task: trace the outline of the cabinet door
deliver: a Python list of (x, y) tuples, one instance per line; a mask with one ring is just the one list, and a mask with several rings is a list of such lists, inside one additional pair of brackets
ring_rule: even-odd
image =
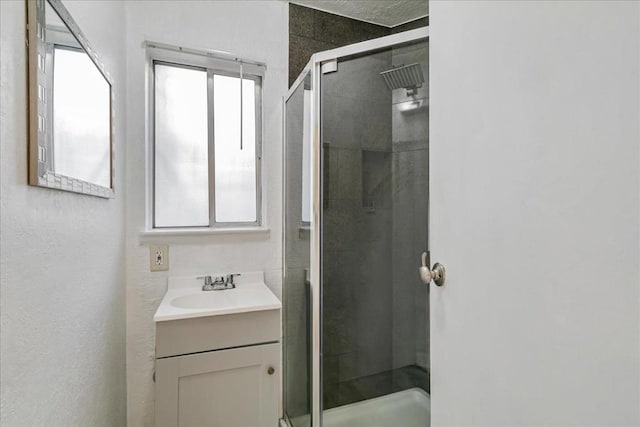
[(276, 427), (278, 422), (278, 400), (280, 345), (275, 344), (264, 345), (166, 358), (156, 360), (156, 426), (171, 427), (209, 426), (214, 427)]

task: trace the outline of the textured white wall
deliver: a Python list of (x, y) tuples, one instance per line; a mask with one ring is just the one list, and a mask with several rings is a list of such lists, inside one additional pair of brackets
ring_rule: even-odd
[(452, 1), (431, 3), (430, 76), (431, 259), (447, 266), (447, 285), (431, 289), (432, 425), (515, 426), (622, 426), (640, 426), (640, 273), (639, 269), (640, 209), (640, 3), (604, 1)]
[[(133, 426), (153, 426), (154, 391), (153, 384), (155, 326), (153, 320), (153, 315), (166, 289), (166, 277), (173, 275), (192, 275), (209, 272), (265, 270), (267, 274), (267, 284), (279, 297), (281, 286), (281, 229), (282, 109), (281, 100), (287, 89), (287, 48), (288, 20), (286, 3), (279, 1), (257, 1), (249, 2), (227, 1), (202, 2), (196, 1), (129, 1), (126, 6), (127, 24), (128, 119), (127, 230), (128, 248), (127, 297), (128, 425)], [(149, 273), (148, 247), (139, 243), (138, 234), (144, 227), (145, 97), (145, 54), (142, 43), (145, 39), (196, 48), (205, 48), (232, 52), (241, 56), (265, 62), (268, 66), (264, 86), (264, 166), (266, 170), (266, 209), (268, 226), (272, 229), (269, 236), (206, 236), (189, 242), (170, 240), (170, 271)]]
[(26, 1), (0, 1), (1, 26), (0, 114), (1, 126), (0, 268), (1, 288), (1, 417), (3, 426), (81, 426), (124, 425), (126, 421), (125, 358), (125, 289), (124, 190), (125, 72), (123, 4), (118, 2), (64, 2), (71, 14), (100, 54), (113, 77), (115, 95), (116, 199), (110, 200), (27, 186), (27, 50), (25, 44)]

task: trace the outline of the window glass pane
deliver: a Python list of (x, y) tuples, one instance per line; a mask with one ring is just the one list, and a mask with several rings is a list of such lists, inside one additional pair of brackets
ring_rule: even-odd
[(256, 193), (256, 135), (255, 84), (253, 80), (243, 79), (243, 127), (242, 150), (240, 138), (240, 79), (221, 75), (214, 75), (214, 103), (215, 173), (215, 208), (216, 222), (257, 222)]
[(156, 64), (155, 69), (155, 227), (188, 226), (209, 226), (208, 169), (207, 84), (207, 75), (206, 71)]
[(97, 184), (106, 187), (111, 187), (110, 103), (110, 86), (87, 54), (82, 51), (56, 47), (54, 50), (53, 93), (53, 160), (55, 173), (64, 175)]

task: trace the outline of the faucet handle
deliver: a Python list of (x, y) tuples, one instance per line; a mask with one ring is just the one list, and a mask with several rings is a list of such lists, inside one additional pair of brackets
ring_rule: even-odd
[(228, 287), (228, 285), (233, 285), (231, 286), (235, 287), (234, 280), (233, 282), (234, 277), (242, 275), (239, 273), (235, 273), (233, 274), (227, 274), (225, 277), (225, 283)]
[(206, 275), (208, 276), (199, 276), (195, 278), (198, 279), (204, 279), (204, 285), (209, 286), (212, 284), (212, 279), (210, 275)]

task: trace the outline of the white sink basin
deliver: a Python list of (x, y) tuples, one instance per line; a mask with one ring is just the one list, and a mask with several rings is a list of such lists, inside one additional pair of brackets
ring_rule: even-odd
[(266, 310), (281, 309), (281, 303), (264, 283), (262, 272), (256, 273), (244, 273), (235, 278), (236, 288), (232, 289), (216, 291), (202, 291), (203, 280), (195, 277), (179, 277), (169, 278), (168, 289), (154, 316), (155, 322), (182, 319)]
[(236, 288), (222, 291), (208, 291), (200, 293), (178, 296), (172, 299), (169, 303), (174, 307), (186, 309), (200, 309), (215, 308), (219, 309), (226, 308), (260, 304), (265, 293), (260, 289), (248, 289)]

